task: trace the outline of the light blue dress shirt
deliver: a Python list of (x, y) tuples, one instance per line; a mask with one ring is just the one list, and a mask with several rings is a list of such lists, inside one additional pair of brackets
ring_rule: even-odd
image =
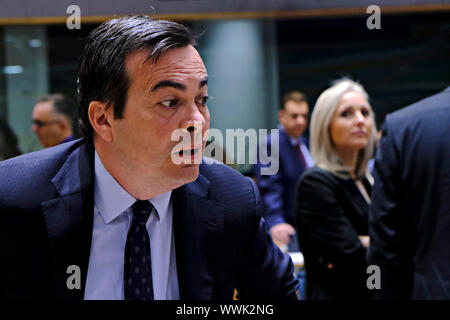
[[(127, 234), (131, 223), (132, 213), (130, 208), (136, 200), (116, 181), (104, 167), (96, 151), (95, 154), (94, 207), (93, 232), (84, 300), (124, 300), (124, 256)], [(150, 239), (153, 288), (155, 300), (179, 300), (179, 292), (176, 266), (175, 243), (172, 225), (173, 208), (171, 198), (171, 191), (149, 199), (154, 208), (146, 225)]]

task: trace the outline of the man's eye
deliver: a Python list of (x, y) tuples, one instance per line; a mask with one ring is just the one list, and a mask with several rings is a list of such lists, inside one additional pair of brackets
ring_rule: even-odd
[(162, 105), (169, 108), (174, 107), (177, 103), (178, 101), (175, 99), (171, 99), (173, 100), (167, 100), (160, 103)]
[(200, 104), (205, 106), (206, 105), (209, 98), (209, 96), (205, 96), (200, 99)]

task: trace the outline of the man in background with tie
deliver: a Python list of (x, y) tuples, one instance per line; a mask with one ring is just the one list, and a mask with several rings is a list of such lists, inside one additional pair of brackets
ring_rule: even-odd
[[(272, 243), (261, 215), (262, 209), (260, 197), (254, 182), (221, 163), (202, 157), (206, 142), (202, 137), (209, 127), (210, 119), (207, 103), (208, 95), (208, 76), (202, 60), (194, 46), (196, 41), (189, 29), (177, 23), (140, 16), (127, 17), (106, 21), (90, 33), (80, 56), (77, 85), (80, 123), (84, 138), (9, 160), (0, 163), (0, 297), (21, 299), (81, 299), (144, 300), (162, 299), (215, 300), (232, 299), (236, 288), (241, 299), (296, 299), (297, 281), (293, 279), (293, 265), (288, 255), (284, 254)], [(183, 132), (192, 138), (193, 142), (184, 143), (172, 138), (174, 132)], [(174, 161), (180, 158), (191, 160), (186, 162)]]
[(261, 143), (267, 143), (267, 150), (272, 150), (271, 144), (275, 143), (279, 143), (279, 168), (278, 172), (272, 175), (261, 175), (261, 168), (265, 166), (259, 161), (255, 168), (256, 170), (255, 174), (257, 183), (263, 199), (265, 209), (265, 213), (264, 217), (268, 225), (273, 240), (281, 247), (290, 251), (299, 251), (298, 244), (295, 236), (294, 219), (293, 209), (296, 184), (298, 179), (305, 169), (312, 166), (313, 162), (308, 149), (309, 144), (307, 139), (302, 136), (307, 126), (309, 109), (306, 97), (302, 92), (294, 91), (284, 95), (281, 107), (278, 113), (279, 123), (279, 141), (273, 141), (272, 137), (268, 136), (267, 140)]

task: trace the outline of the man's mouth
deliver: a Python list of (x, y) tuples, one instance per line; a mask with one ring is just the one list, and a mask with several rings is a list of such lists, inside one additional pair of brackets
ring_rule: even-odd
[(201, 160), (202, 152), (202, 145), (197, 145), (199, 146), (193, 146), (182, 148), (181, 150), (175, 151), (172, 153), (177, 156), (176, 157), (185, 159), (182, 162), (186, 161), (194, 163), (196, 163)]
[(200, 152), (201, 148), (195, 148), (191, 149), (184, 149), (179, 151), (178, 153), (180, 157), (186, 156), (190, 156), (193, 157)]

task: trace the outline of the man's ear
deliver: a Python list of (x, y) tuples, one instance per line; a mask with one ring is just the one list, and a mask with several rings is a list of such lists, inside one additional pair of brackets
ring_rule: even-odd
[(63, 116), (61, 119), (60, 123), (59, 121), (59, 125), (61, 129), (61, 130), (65, 131), (66, 129), (71, 128), (70, 120)]
[(60, 128), (63, 132), (67, 126), (66, 125), (65, 119), (63, 118), (61, 118), (59, 122), (57, 124), (59, 128)]
[(112, 114), (112, 107), (108, 108), (107, 107), (105, 102), (97, 101), (92, 101), (89, 105), (88, 111), (89, 119), (93, 129), (100, 138), (106, 141), (112, 141), (112, 132), (110, 122)]

